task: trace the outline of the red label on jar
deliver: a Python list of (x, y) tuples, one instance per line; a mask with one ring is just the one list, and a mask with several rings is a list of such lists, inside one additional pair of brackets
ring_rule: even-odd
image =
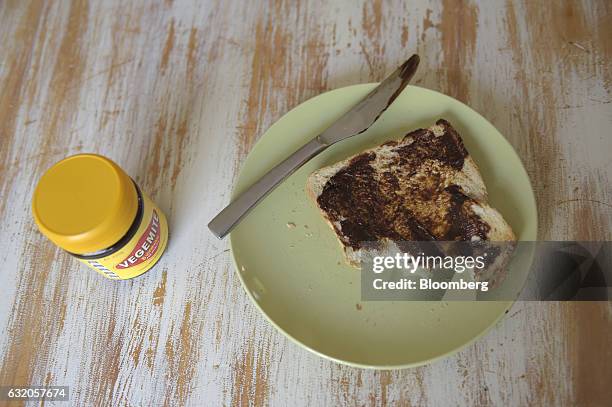
[(124, 260), (114, 267), (118, 269), (126, 269), (135, 266), (144, 262), (151, 258), (156, 252), (159, 246), (160, 238), (160, 228), (159, 217), (155, 209), (153, 211), (152, 216), (149, 224), (131, 252)]

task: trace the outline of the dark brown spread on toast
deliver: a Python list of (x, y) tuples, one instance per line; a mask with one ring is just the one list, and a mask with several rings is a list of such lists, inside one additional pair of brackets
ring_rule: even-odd
[(376, 154), (383, 154), (381, 149), (365, 152), (356, 156), (344, 167), (329, 179), (317, 199), (318, 204), (333, 225), (343, 243), (358, 250), (362, 243), (389, 239), (393, 241), (471, 240), (476, 236), (485, 241), (490, 227), (470, 208), (476, 201), (465, 194), (460, 187), (451, 183), (452, 175), (462, 170), (464, 161), (468, 154), (460, 137), (448, 122), (440, 119), (436, 124), (444, 129), (443, 135), (436, 135), (432, 130), (420, 129), (407, 134), (402, 141), (390, 141), (380, 147), (386, 147), (384, 155), (384, 167), (375, 168)]

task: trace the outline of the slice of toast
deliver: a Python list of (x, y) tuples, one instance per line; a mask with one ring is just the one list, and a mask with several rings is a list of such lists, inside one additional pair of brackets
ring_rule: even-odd
[(346, 262), (358, 268), (364, 242), (383, 241), (391, 242), (404, 241), (514, 241), (515, 237), (510, 227), (501, 215), (487, 203), (487, 191), (477, 166), (465, 147), (459, 134), (446, 120), (441, 119), (428, 129), (417, 129), (397, 141), (390, 141), (312, 173), (307, 180), (306, 190), (336, 234), (344, 251)]

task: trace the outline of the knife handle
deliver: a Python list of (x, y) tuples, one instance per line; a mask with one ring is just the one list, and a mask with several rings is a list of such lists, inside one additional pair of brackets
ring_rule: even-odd
[(268, 172), (259, 180), (242, 193), (232, 202), (227, 206), (214, 218), (209, 222), (208, 227), (214, 235), (221, 239), (227, 235), (256, 204), (260, 201), (283, 181), (316, 155), (328, 147), (328, 145), (320, 140), (318, 136), (313, 139)]

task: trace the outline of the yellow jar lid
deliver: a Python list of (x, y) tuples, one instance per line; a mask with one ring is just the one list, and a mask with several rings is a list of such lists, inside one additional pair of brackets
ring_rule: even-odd
[(32, 209), (35, 220), (41, 232), (58, 246), (70, 252), (78, 254), (93, 253), (110, 247), (124, 236), (134, 221), (138, 208), (138, 198), (136, 188), (130, 177), (118, 166), (107, 158), (93, 154), (79, 154), (67, 158), (55, 164), (40, 179), (33, 196)]

